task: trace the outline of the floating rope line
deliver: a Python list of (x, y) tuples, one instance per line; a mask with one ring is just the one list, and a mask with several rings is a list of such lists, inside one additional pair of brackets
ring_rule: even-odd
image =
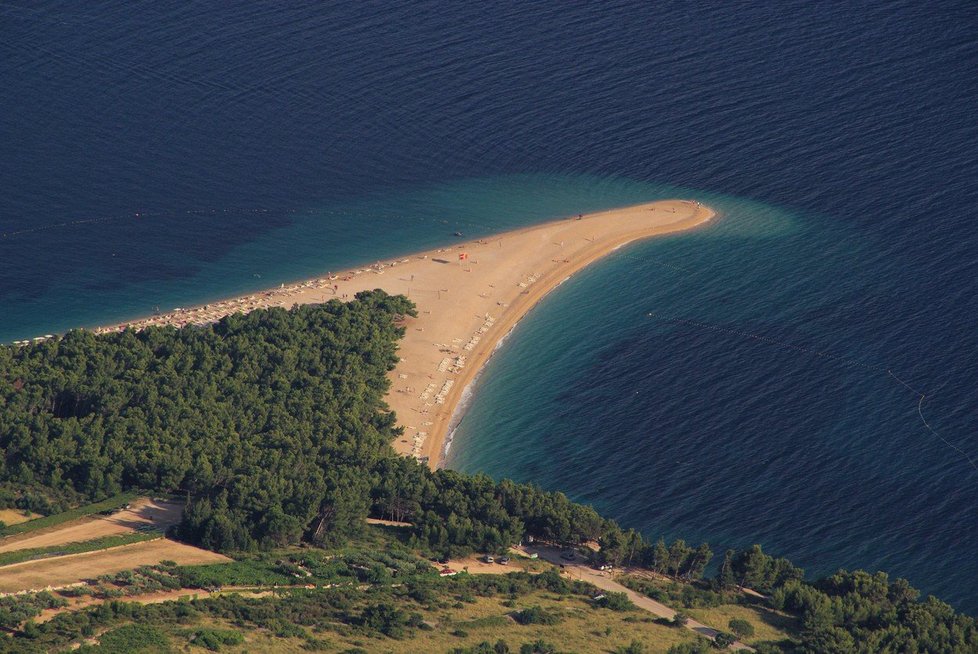
[(885, 371), (895, 380), (912, 392), (920, 396), (917, 407), (919, 417), (928, 431), (940, 440), (947, 446), (961, 454), (976, 471), (978, 471), (978, 466), (972, 457), (966, 452), (957, 446), (949, 442), (939, 434), (929, 425), (922, 412), (922, 406), (926, 398), (926, 395), (915, 389), (898, 377), (890, 370)]
[(834, 355), (827, 352), (804, 347), (770, 338), (759, 334), (727, 328), (714, 324), (664, 316), (651, 312), (647, 315), (664, 322), (689, 326), (751, 339), (770, 345), (827, 359), (848, 366), (856, 367), (875, 372), (884, 372), (901, 385), (919, 397), (917, 409), (920, 420), (928, 431), (948, 447), (961, 455), (974, 470), (978, 471), (978, 465), (970, 455), (959, 447), (950, 442), (933, 429), (924, 416), (922, 410), (923, 404), (927, 396), (910, 385), (887, 368), (863, 363), (855, 360)]

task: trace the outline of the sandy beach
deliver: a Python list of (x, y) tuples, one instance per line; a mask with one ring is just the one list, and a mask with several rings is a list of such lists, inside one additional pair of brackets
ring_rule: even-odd
[(458, 242), (446, 247), (387, 260), (258, 293), (191, 308), (176, 310), (127, 323), (96, 329), (100, 332), (167, 324), (179, 326), (211, 323), (226, 315), (261, 308), (323, 302), (332, 298), (350, 299), (359, 291), (380, 288), (392, 294), (404, 294), (417, 305), (418, 318), (409, 318), (399, 352), (401, 360), (391, 375), (392, 385), (387, 399), (405, 433), (392, 445), (397, 452), (424, 460), (434, 467), (440, 463), (455, 410), (464, 391), (493, 352), (496, 345), (541, 298), (575, 272), (631, 241), (689, 229), (709, 221), (715, 212), (699, 203), (685, 200), (668, 200), (571, 217), (475, 240), (458, 237)]

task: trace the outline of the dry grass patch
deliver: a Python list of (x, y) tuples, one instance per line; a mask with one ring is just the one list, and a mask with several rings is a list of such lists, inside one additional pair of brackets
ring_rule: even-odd
[(25, 522), (42, 516), (30, 512), (18, 509), (0, 509), (0, 521), (7, 525), (13, 525)]
[[(476, 598), (475, 602), (456, 607), (422, 612), (426, 620), (435, 626), (432, 630), (415, 632), (413, 636), (400, 640), (360, 634), (344, 636), (332, 631), (311, 632), (312, 636), (329, 644), (327, 651), (337, 652), (356, 647), (370, 654), (445, 654), (459, 647), (471, 647), (483, 641), (494, 643), (501, 639), (506, 641), (512, 651), (517, 653), (522, 644), (542, 639), (555, 645), (559, 651), (588, 652), (608, 652), (636, 641), (643, 642), (648, 654), (664, 654), (672, 645), (695, 638), (691, 631), (655, 624), (647, 613), (641, 611), (619, 612), (592, 608), (580, 598), (567, 597), (561, 601), (550, 593), (539, 592), (519, 598), (514, 607), (503, 606), (503, 598)], [(262, 629), (242, 629), (224, 621), (206, 620), (199, 624), (220, 628), (238, 630), (246, 641), (238, 646), (222, 647), (221, 651), (241, 653), (259, 651), (274, 654), (297, 654), (307, 651), (303, 640), (296, 638), (279, 638)], [(531, 605), (537, 605), (562, 615), (562, 621), (555, 625), (520, 625), (509, 616), (516, 611)]]
[(729, 631), (728, 624), (731, 619), (742, 619), (750, 623), (754, 628), (755, 632), (752, 637), (744, 639), (748, 644), (763, 641), (797, 637), (800, 626), (797, 618), (783, 615), (766, 608), (759, 607), (728, 604), (713, 608), (702, 608), (690, 609), (685, 612), (692, 618), (721, 630)]
[[(495, 642), (500, 639), (506, 640), (512, 651), (518, 651), (521, 644), (542, 639), (552, 643), (561, 651), (591, 652), (598, 651), (612, 651), (620, 645), (628, 645), (634, 640), (644, 643), (648, 653), (666, 652), (670, 646), (694, 638), (690, 631), (655, 624), (653, 617), (643, 611), (618, 612), (593, 608), (580, 597), (567, 597), (561, 600), (551, 593), (539, 592), (518, 598), (513, 607), (505, 606), (503, 598), (476, 598), (475, 603), (464, 603), (462, 607), (426, 613), (425, 618), (436, 625), (434, 631), (420, 632), (415, 638), (399, 642), (389, 640), (369, 643), (363, 646), (370, 654), (393, 651), (431, 654), (451, 651), (455, 647), (471, 647), (483, 641)], [(562, 621), (553, 625), (520, 625), (510, 616), (517, 611), (535, 605), (562, 616)]]

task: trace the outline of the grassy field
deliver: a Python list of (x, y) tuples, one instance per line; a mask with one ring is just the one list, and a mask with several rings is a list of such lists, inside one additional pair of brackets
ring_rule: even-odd
[(713, 608), (700, 608), (687, 610), (688, 615), (692, 618), (720, 629), (728, 630), (728, 624), (731, 619), (744, 619), (754, 627), (755, 632), (754, 636), (743, 639), (749, 644), (758, 642), (797, 637), (800, 626), (798, 619), (780, 614), (760, 606), (750, 606), (727, 604)]
[(0, 538), (55, 526), (80, 518), (101, 512), (116, 509), (125, 505), (138, 497), (138, 493), (132, 492), (117, 495), (100, 502), (83, 506), (72, 510), (23, 522), (5, 527), (0, 533)]
[[(690, 631), (659, 624), (645, 611), (618, 612), (594, 608), (579, 597), (562, 598), (546, 592), (540, 592), (518, 599), (515, 607), (505, 607), (502, 600), (490, 598), (478, 598), (475, 603), (465, 605), (446, 614), (429, 614), (424, 617), (435, 621), (436, 627), (433, 631), (424, 633), (412, 643), (406, 643), (401, 652), (448, 652), (457, 647), (470, 647), (484, 641), (494, 642), (502, 637), (516, 651), (521, 644), (541, 639), (552, 643), (561, 651), (589, 652), (600, 651), (614, 651), (617, 646), (626, 646), (636, 640), (645, 644), (647, 652), (665, 652), (671, 645), (694, 638)], [(563, 621), (554, 625), (520, 625), (510, 617), (515, 611), (534, 605), (563, 614)], [(399, 649), (388, 644), (377, 643), (377, 648), (364, 647), (370, 652), (385, 652)], [(459, 629), (468, 635), (462, 636), (456, 635)]]
[[(369, 654), (386, 654), (391, 653), (448, 654), (456, 648), (472, 647), (484, 641), (494, 644), (502, 638), (514, 653), (522, 644), (542, 640), (552, 644), (561, 652), (611, 652), (637, 641), (644, 645), (646, 654), (663, 654), (673, 645), (696, 637), (687, 630), (656, 624), (644, 611), (616, 612), (591, 607), (580, 598), (559, 598), (547, 592), (538, 592), (519, 598), (516, 607), (504, 606), (505, 599), (477, 597), (474, 601), (456, 603), (450, 608), (421, 612), (432, 628), (402, 639), (394, 639), (378, 635), (367, 635), (343, 628), (311, 634), (323, 651), (341, 652), (357, 648)], [(185, 648), (192, 634), (201, 629), (230, 630), (242, 634), (244, 643), (220, 646), (220, 652), (267, 652), (273, 654), (297, 654), (310, 651), (309, 639), (277, 636), (266, 629), (244, 628), (223, 620), (205, 618), (191, 625), (156, 625), (175, 651)], [(533, 604), (562, 615), (561, 623), (554, 625), (521, 625), (510, 617), (516, 611)], [(205, 651), (192, 648), (188, 651)]]

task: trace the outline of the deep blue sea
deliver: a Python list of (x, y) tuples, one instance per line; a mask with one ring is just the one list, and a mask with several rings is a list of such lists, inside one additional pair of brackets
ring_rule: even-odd
[(885, 570), (978, 615), (978, 119), (978, 6), (973, 1), (814, 3), (567, 2), (296, 3), (10, 2), (0, 3), (0, 342), (26, 338), (199, 302), (450, 241), (456, 229), (473, 236), (569, 214), (666, 197), (696, 198), (719, 209), (720, 219), (702, 231), (626, 247), (558, 288), (514, 330), (484, 371), (449, 453), (448, 465), (557, 488), (653, 538), (708, 540), (717, 550), (759, 543), (817, 575), (843, 567)]

